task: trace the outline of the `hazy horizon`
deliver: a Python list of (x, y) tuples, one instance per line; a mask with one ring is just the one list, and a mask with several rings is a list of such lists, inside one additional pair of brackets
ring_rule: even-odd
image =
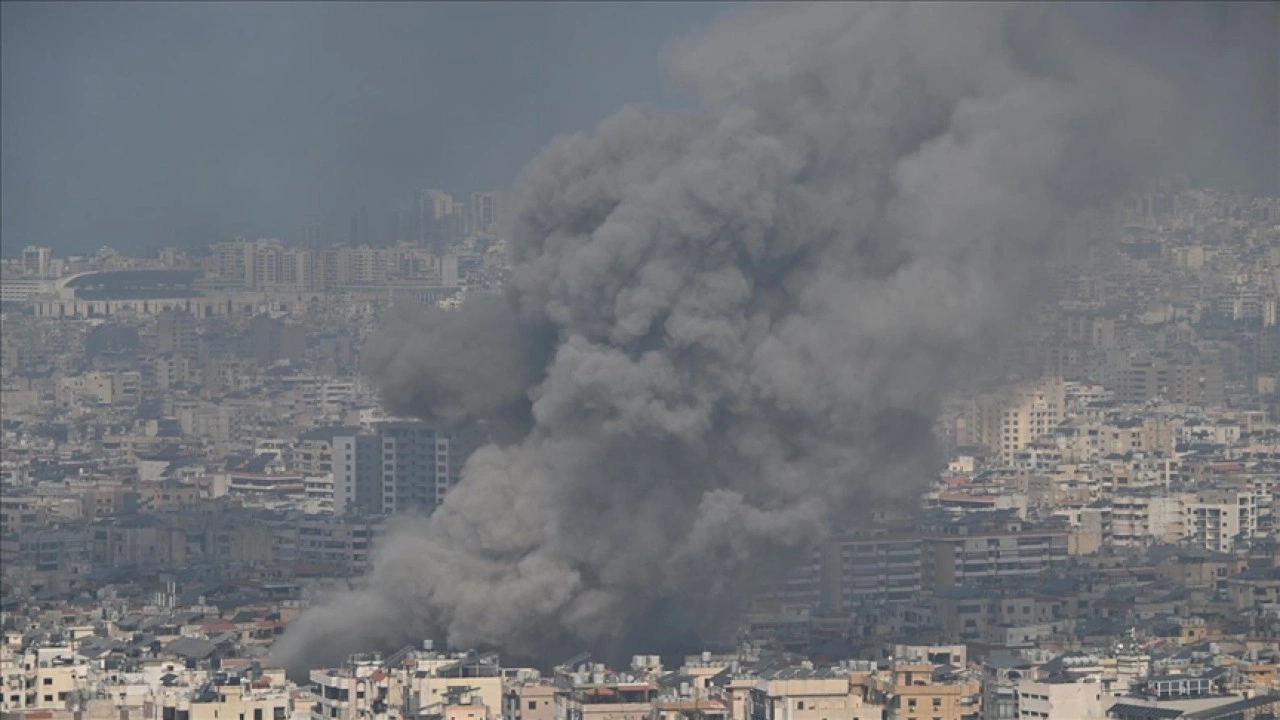
[[(234, 235), (294, 239), (308, 220), (324, 220), (335, 238), (345, 238), (345, 222), (361, 207), (367, 207), (373, 239), (383, 242), (391, 214), (417, 188), (438, 187), (458, 194), (505, 187), (553, 136), (586, 130), (624, 104), (680, 105), (686, 100), (665, 81), (661, 57), (667, 44), (696, 30), (737, 3), (366, 3), (173, 3), (3, 3), (0, 231), (6, 256), (27, 244), (46, 245), (64, 255), (108, 245), (136, 253), (174, 244), (189, 248)], [(1139, 3), (1108, 7), (1072, 7), (1103, 41), (1165, 71), (1210, 98), (1196, 122), (1220, 127), (1228, 112), (1238, 132), (1221, 140), (1221, 161), (1201, 160), (1202, 180), (1266, 193), (1280, 185), (1280, 117), (1275, 36), (1280, 18), (1276, 3), (1177, 6)], [(1151, 40), (1151, 29), (1183, 36), (1181, 47)]]
[(29, 244), (50, 246), (59, 254), (92, 251), (106, 244), (133, 253), (168, 245), (191, 247), (233, 235), (294, 239), (309, 218), (325, 219), (334, 235), (345, 238), (345, 220), (362, 205), (367, 207), (374, 237), (381, 242), (388, 215), (417, 188), (438, 187), (458, 194), (505, 187), (554, 135), (586, 130), (625, 103), (678, 104), (681, 99), (664, 83), (658, 59), (663, 45), (730, 7), (732, 3), (607, 4), (303, 3), (4, 3), (3, 8), (3, 95), (0, 232), (6, 256)]

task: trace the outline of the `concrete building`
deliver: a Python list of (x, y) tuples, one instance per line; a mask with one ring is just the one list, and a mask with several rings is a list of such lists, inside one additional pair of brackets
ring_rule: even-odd
[(27, 274), (43, 279), (51, 276), (52, 264), (52, 251), (49, 247), (27, 246), (22, 250), (22, 268)]
[(1059, 718), (1077, 720), (1107, 720), (1106, 710), (1113, 702), (1112, 696), (1106, 693), (1101, 684), (1094, 682), (1039, 682), (1024, 678), (1016, 684), (1019, 718), (1053, 720)]
[(171, 309), (160, 311), (156, 321), (156, 348), (159, 353), (194, 358), (198, 356), (198, 339), (196, 318), (184, 309)]
[(1051, 379), (1038, 383), (1028, 383), (1017, 387), (1006, 394), (985, 395), (974, 400), (963, 416), (957, 419), (956, 443), (963, 446), (971, 445), (985, 447), (994, 451), (1005, 466), (1013, 466), (1016, 454), (1040, 437), (1053, 431), (1065, 419), (1066, 399), (1066, 385), (1061, 379)]
[(862, 692), (853, 684), (850, 671), (834, 668), (819, 668), (791, 667), (768, 673), (760, 678), (750, 695), (749, 703), (751, 720), (871, 720), (883, 717), (885, 706), (865, 700)]
[(191, 693), (163, 695), (159, 704), (159, 720), (288, 720), (292, 707), (292, 700), (284, 687), (255, 687), (247, 683), (240, 685), (206, 685)]
[(383, 512), (382, 447), (379, 436), (351, 431), (334, 435), (331, 442), (330, 462), (334, 481), (334, 513), (340, 515), (347, 513), (361, 513), (370, 514)]
[(548, 682), (530, 681), (515, 683), (509, 686), (505, 692), (503, 708), (503, 720), (556, 720), (555, 711), (556, 687)]
[(1219, 363), (1203, 362), (1197, 359), (1183, 362), (1162, 358), (1124, 356), (1113, 360), (1108, 369), (1108, 388), (1114, 391), (1117, 401), (1130, 404), (1141, 404), (1160, 398), (1173, 403), (1207, 405), (1221, 405), (1225, 396), (1224, 367)]
[(879, 683), (879, 691), (887, 699), (884, 717), (888, 720), (968, 720), (979, 718), (981, 710), (981, 678), (956, 675), (951, 677), (935, 672), (935, 666), (928, 663), (897, 663)]
[(823, 606), (834, 611), (847, 612), (863, 604), (871, 602), (913, 602), (921, 593), (922, 538), (882, 534), (859, 537), (836, 538), (825, 543), (820, 551), (821, 595)]
[(377, 431), (382, 452), (381, 465), (382, 512), (389, 514), (411, 512), (432, 513), (444, 500), (445, 494), (460, 481), (462, 468), (471, 451), (479, 445), (466, 435), (440, 432), (424, 422), (393, 421), (379, 424)]
[(370, 555), (374, 544), (383, 532), (383, 525), (375, 520), (352, 517), (334, 518), (310, 516), (296, 524), (296, 558), (300, 562), (337, 568), (344, 574), (365, 571), (370, 565)]
[(923, 584), (926, 589), (938, 590), (977, 582), (1036, 577), (1066, 562), (1068, 555), (1068, 532), (1064, 530), (1036, 530), (998, 533), (979, 533), (971, 536), (931, 537), (924, 539), (922, 565)]
[(1215, 489), (1198, 492), (1187, 504), (1185, 512), (1188, 535), (1194, 543), (1207, 549), (1222, 552), (1230, 552), (1239, 542), (1254, 538), (1257, 532), (1258, 509), (1256, 505), (1256, 496), (1253, 492), (1234, 489)]

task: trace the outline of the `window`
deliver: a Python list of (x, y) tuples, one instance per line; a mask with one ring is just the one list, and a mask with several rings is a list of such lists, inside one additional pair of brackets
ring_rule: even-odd
[(255, 708), (253, 715), (254, 720), (263, 720), (263, 713), (262, 708)]
[(287, 711), (285, 707), (281, 706), (277, 706), (273, 708), (273, 720), (286, 720), (287, 715)]
[(47, 678), (43, 678), (43, 685), (44, 685), (48, 686), (53, 684), (53, 679), (50, 677), (45, 677)]
[(912, 709), (916, 708), (917, 704), (917, 700), (913, 698), (912, 699), (908, 699), (908, 709)]
[(537, 705), (537, 701), (528, 701), (528, 710), (532, 710), (536, 709)]

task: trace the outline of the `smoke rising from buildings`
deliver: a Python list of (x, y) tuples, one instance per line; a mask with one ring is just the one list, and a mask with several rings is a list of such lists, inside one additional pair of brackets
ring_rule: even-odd
[(471, 302), (458, 311), (400, 318), (366, 349), (369, 370), (385, 389), (389, 409), (443, 424), (507, 417), (515, 441), (481, 448), (466, 466), (463, 481), (430, 520), (401, 526), (384, 541), (365, 590), (337, 597), (293, 625), (277, 648), (278, 659), (292, 667), (338, 662), (348, 653), (442, 635), (454, 645), (492, 644), (531, 656), (570, 644), (607, 648), (641, 623), (660, 634), (664, 604), (705, 623), (724, 618), (779, 561), (863, 520), (867, 508), (913, 502), (938, 465), (931, 428), (941, 399), (1016, 323), (1052, 251), (1087, 238), (1086, 219), (1158, 164), (1176, 94), (1168, 84), (1076, 37), (1057, 9), (1042, 5), (832, 4), (753, 7), (673, 49), (672, 73), (702, 97), (701, 111), (683, 116), (627, 107), (589, 133), (555, 140), (530, 166), (517, 184), (510, 294), (500, 302)]

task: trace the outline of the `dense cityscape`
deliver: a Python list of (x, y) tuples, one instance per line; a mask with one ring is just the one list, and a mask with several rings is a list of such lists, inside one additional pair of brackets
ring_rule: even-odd
[(0, 720), (1280, 720), (1280, 9), (1280, 3), (485, 2), (127, 3), (0, 2)]
[(328, 593), (360, 583), (392, 516), (433, 513), (458, 482), (471, 451), (490, 440), (483, 424), (447, 433), (417, 419), (389, 416), (360, 367), (361, 344), (397, 305), (456, 308), (476, 295), (501, 293), (509, 278), (504, 194), (474, 194), (465, 201), (427, 189), (394, 245), (367, 242), (358, 213), (341, 232), (312, 222), (288, 240), (237, 238), (137, 259), (105, 247), (92, 256), (61, 257), (34, 245), (5, 258), (3, 270), (3, 494), (0, 498), (3, 600), (0, 703), (6, 716), (28, 720), (391, 720), (417, 717), (450, 720), (957, 720), (1017, 718), (1268, 718), (1280, 709), (1280, 420), (1280, 198), (1232, 195), (1174, 180), (1118, 203), (1088, 256), (1063, 258), (1051, 299), (1036, 310), (1036, 331), (990, 360), (999, 381), (956, 392), (935, 431), (951, 457), (913, 512), (885, 511), (829, 540), (754, 601), (732, 637), (703, 638), (713, 650), (685, 657), (567, 658), (555, 667), (506, 667), (494, 651), (423, 644), (290, 678), (272, 663), (270, 648), (290, 622)]

